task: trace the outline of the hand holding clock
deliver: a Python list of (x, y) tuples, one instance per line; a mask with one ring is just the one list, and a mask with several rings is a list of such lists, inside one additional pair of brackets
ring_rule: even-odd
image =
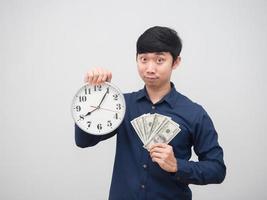
[[(101, 68), (95, 68), (90, 71), (86, 73), (84, 80), (84, 82), (88, 82), (90, 85), (94, 85), (101, 84), (107, 81), (107, 82), (111, 82), (112, 74), (111, 72), (105, 69)], [(82, 115), (82, 117), (88, 116), (89, 115), (93, 112), (99, 109), (102, 103), (108, 92), (108, 90), (107, 90), (100, 102), (98, 106), (96, 106), (93, 110), (89, 111), (86, 115)]]
[(89, 83), (91, 85), (95, 85), (100, 84), (106, 82), (111, 82), (112, 77), (112, 73), (109, 71), (105, 69), (101, 68), (95, 68), (91, 70), (86, 73), (84, 80), (85, 83)]
[[(112, 76), (111, 72), (105, 69), (101, 68), (95, 68), (92, 70), (88, 71), (84, 79), (86, 84), (79, 89), (76, 93), (73, 99), (72, 104), (72, 115), (76, 125), (84, 131), (90, 134), (98, 135), (102, 135), (107, 134), (112, 132), (122, 123), (125, 113), (126, 107), (125, 103), (124, 96), (116, 86), (110, 83)], [(92, 109), (88, 112), (88, 108)], [(94, 112), (93, 116), (91, 114)]]

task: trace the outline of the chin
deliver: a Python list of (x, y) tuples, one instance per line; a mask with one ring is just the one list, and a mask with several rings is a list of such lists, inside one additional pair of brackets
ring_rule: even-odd
[(145, 81), (145, 84), (148, 86), (154, 87), (159, 85), (158, 84), (157, 81)]

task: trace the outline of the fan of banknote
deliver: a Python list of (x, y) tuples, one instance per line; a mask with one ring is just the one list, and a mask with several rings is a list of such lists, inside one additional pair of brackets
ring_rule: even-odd
[(180, 131), (181, 130), (178, 124), (172, 120), (171, 119), (171, 118), (157, 113), (153, 114), (147, 113), (149, 114), (144, 114), (132, 120), (131, 123), (135, 130), (137, 134), (143, 143), (144, 144), (144, 148), (149, 149), (150, 146), (155, 143), (169, 143)]

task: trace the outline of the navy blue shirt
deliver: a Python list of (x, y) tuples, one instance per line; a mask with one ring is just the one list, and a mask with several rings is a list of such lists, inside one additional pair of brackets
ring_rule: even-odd
[[(126, 106), (126, 112), (124, 120), (117, 130), (110, 134), (102, 136), (95, 136), (84, 132), (75, 125), (75, 138), (77, 146), (82, 147), (94, 146), (99, 142), (109, 138), (116, 134), (117, 138), (115, 159), (112, 180), (110, 189), (109, 200), (188, 200), (192, 199), (192, 195), (188, 185), (193, 184), (203, 185), (213, 183), (221, 183), (224, 179), (226, 173), (226, 169), (223, 159), (223, 151), (218, 142), (218, 136), (211, 119), (203, 108), (175, 90), (173, 83), (171, 91), (163, 98), (155, 104), (151, 103), (145, 88), (137, 92), (125, 94)], [(146, 113), (158, 113), (167, 116), (180, 125), (181, 130), (172, 140), (169, 144), (173, 147), (174, 154), (177, 159), (178, 171), (175, 173), (170, 173), (160, 168), (158, 164), (153, 162), (148, 152), (143, 146), (141, 141), (131, 125), (130, 121), (139, 116)], [(199, 161), (190, 161), (192, 146), (197, 156)]]

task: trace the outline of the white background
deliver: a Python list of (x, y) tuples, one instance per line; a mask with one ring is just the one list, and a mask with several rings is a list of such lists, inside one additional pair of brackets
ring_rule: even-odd
[(137, 73), (135, 59), (135, 44), (138, 37), (145, 29), (155, 25), (169, 26), (177, 30), (183, 41), (182, 62), (179, 68), (174, 71), (172, 79), (179, 91), (200, 104), (206, 109), (212, 118), (219, 134), (219, 141), (224, 149), (227, 174), (225, 181), (219, 185), (196, 186), (192, 185), (193, 199), (204, 200), (221, 200), (252, 199), (263, 200), (267, 198), (266, 185), (266, 171), (267, 167), (265, 126), (267, 121), (266, 106), (267, 99), (266, 62), (267, 42), (267, 1), (253, 0), (219, 0), (189, 1), (170, 0), (162, 1), (155, 0), (115, 1), (49, 0), (45, 1), (31, 0), (0, 0), (0, 89), (1, 93), (0, 104), (0, 199), (7, 200), (60, 200), (100, 200), (107, 199), (110, 185), (115, 149), (115, 137), (103, 142), (92, 148), (82, 149), (75, 146), (73, 123), (70, 112), (70, 105), (74, 94), (83, 83), (83, 76), (88, 69), (97, 66), (108, 68), (113, 72), (113, 81), (124, 93), (140, 89), (143, 84)]

